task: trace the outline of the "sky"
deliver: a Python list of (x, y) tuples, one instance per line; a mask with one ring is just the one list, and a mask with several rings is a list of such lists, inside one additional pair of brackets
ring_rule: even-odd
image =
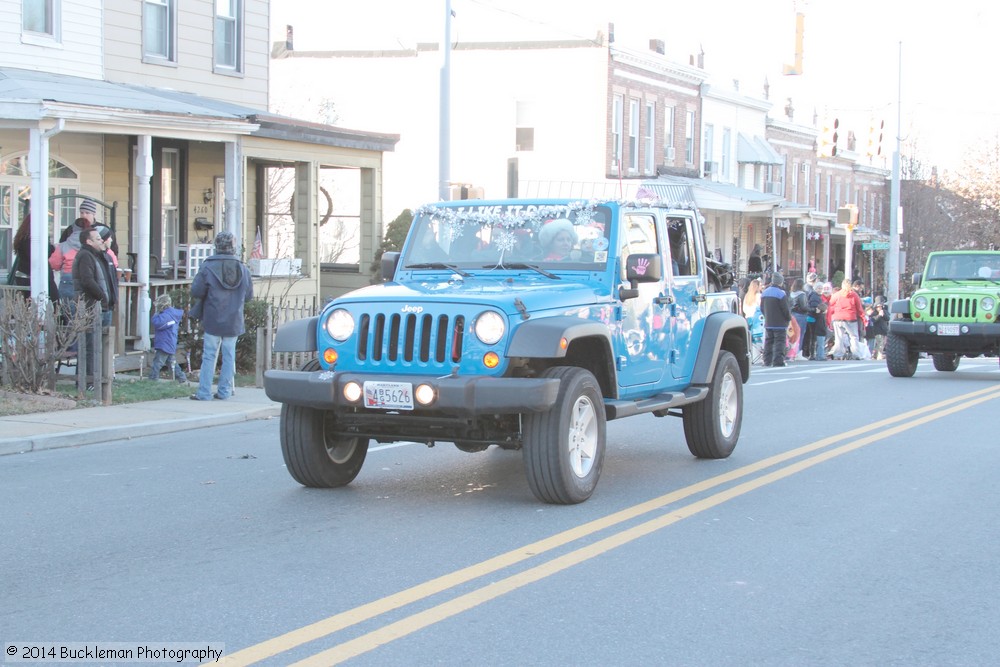
[[(995, 45), (1000, 34), (1000, 4), (994, 0), (952, 0), (946, 3), (923, 3), (910, 0), (626, 0), (451, 0), (453, 41), (547, 38), (591, 38), (613, 21), (617, 45), (646, 51), (650, 39), (664, 40), (668, 58), (685, 64), (702, 50), (713, 85), (730, 86), (738, 79), (741, 92), (762, 97), (764, 80), (770, 85), (771, 117), (782, 118), (787, 99), (791, 96), (797, 123), (811, 125), (814, 112), (821, 118), (839, 118), (842, 128), (855, 130), (861, 149), (871, 123), (885, 120), (884, 151), (890, 156), (898, 134), (904, 145), (903, 151), (944, 170), (960, 168), (969, 151), (1000, 136), (1000, 88), (992, 78), (1000, 57)], [(295, 50), (329, 50), (412, 47), (418, 42), (438, 42), (443, 36), (446, 0), (281, 0), (271, 3), (271, 41), (284, 40), (286, 23), (293, 25)], [(794, 64), (796, 12), (804, 14), (803, 74), (784, 76), (782, 66)]]

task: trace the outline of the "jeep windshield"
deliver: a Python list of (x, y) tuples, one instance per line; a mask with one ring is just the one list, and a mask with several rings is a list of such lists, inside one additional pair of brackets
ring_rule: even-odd
[(569, 270), (602, 271), (608, 261), (611, 212), (607, 206), (581, 202), (561, 205), (517, 205), (425, 206), (417, 211), (401, 261), (403, 269), (448, 269), (453, 270), (490, 269), (531, 270), (550, 276), (553, 271)]
[(929, 259), (924, 280), (977, 281), (995, 281), (1000, 280), (1000, 253), (936, 253)]

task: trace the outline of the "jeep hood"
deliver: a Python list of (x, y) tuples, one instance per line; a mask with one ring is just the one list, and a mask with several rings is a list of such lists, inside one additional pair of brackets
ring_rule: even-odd
[(436, 304), (455, 303), (498, 307), (508, 315), (515, 315), (520, 311), (514, 304), (518, 298), (528, 312), (572, 308), (612, 299), (606, 285), (595, 282), (585, 284), (577, 281), (551, 279), (541, 276), (537, 279), (514, 276), (484, 278), (472, 276), (464, 279), (400, 283), (393, 282), (370, 286), (349, 293), (335, 300), (337, 304), (363, 302), (377, 310), (379, 303), (392, 303), (404, 305)]

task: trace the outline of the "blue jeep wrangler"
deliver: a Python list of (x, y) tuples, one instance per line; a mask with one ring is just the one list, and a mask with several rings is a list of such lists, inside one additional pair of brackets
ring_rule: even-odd
[(688, 449), (699, 458), (727, 458), (737, 443), (742, 423), (742, 385), (749, 379), (748, 332), (734, 292), (712, 292), (701, 218), (695, 210), (652, 201), (467, 200), (433, 204), (418, 210), (401, 253), (386, 253), (382, 261), (383, 283), (358, 290), (330, 302), (319, 316), (286, 324), (276, 333), (275, 351), (317, 351), (317, 359), (298, 371), (272, 370), (265, 373), (265, 392), (281, 404), (281, 447), (290, 475), (306, 487), (337, 487), (351, 483), (362, 467), (370, 441), (452, 442), (462, 451), (479, 452), (492, 445), (522, 451), (529, 488), (543, 502), (569, 504), (587, 500), (596, 486), (605, 457), (606, 421), (644, 413), (681, 417)]

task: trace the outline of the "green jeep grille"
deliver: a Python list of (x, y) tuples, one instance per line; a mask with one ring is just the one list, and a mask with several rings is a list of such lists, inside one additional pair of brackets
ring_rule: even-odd
[(936, 296), (929, 299), (929, 317), (934, 318), (975, 321), (977, 314), (978, 297), (942, 297)]

